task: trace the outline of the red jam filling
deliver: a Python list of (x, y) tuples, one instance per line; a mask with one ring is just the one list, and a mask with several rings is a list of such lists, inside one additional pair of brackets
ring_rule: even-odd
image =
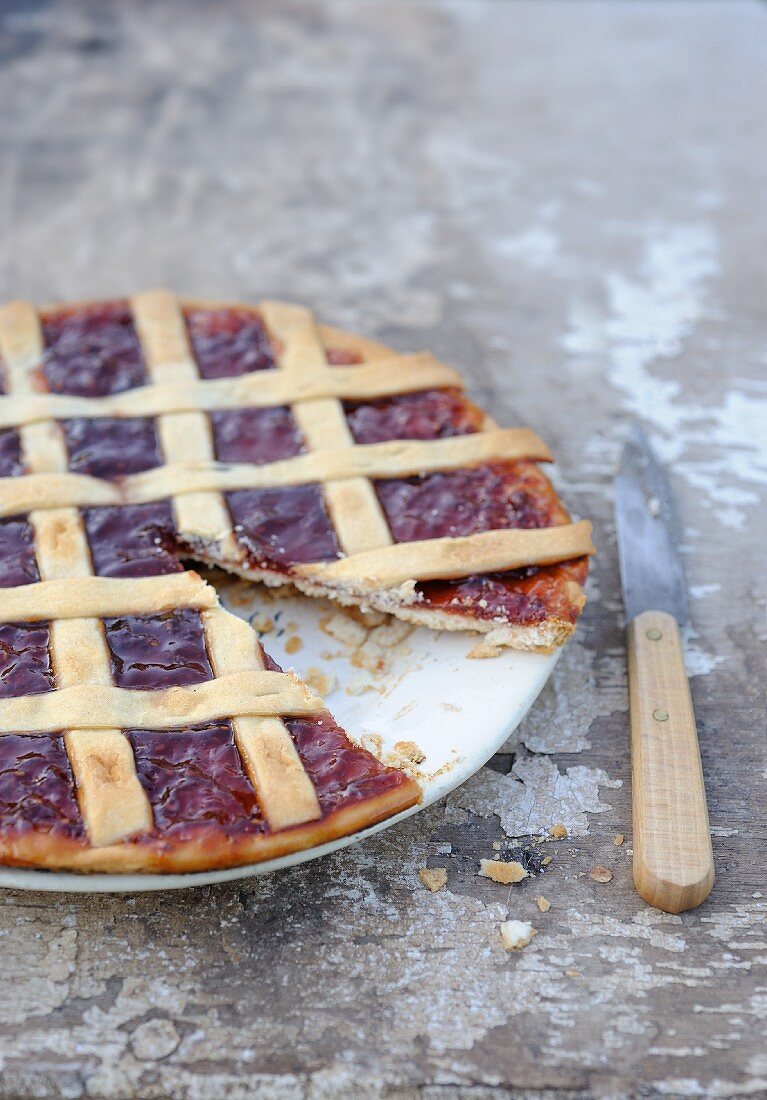
[(50, 392), (93, 397), (114, 394), (143, 385), (147, 381), (141, 348), (128, 305), (122, 301), (75, 307), (52, 314), (42, 321), (45, 349), (42, 367)]
[(9, 428), (0, 430), (0, 477), (9, 477), (18, 476), (23, 473), (24, 468), (21, 456), (20, 437), (17, 429)]
[(99, 419), (76, 419), (62, 422), (69, 456), (69, 470), (75, 473), (106, 479), (114, 479), (137, 473), (163, 464), (156, 432), (154, 419), (149, 418), (103, 418)]
[(542, 490), (541, 480), (549, 486), (531, 463), (496, 463), (483, 466), (402, 479), (376, 481), (376, 490), (396, 542), (465, 536), (493, 529), (538, 527), (550, 525), (551, 502)]
[(0, 521), (0, 588), (19, 586), (39, 581), (39, 574), (35, 557), (32, 526), (25, 520), (15, 518)]
[(85, 833), (77, 802), (73, 777), (61, 734), (5, 734), (0, 737), (0, 830), (5, 835), (24, 832), (31, 829), (51, 835), (80, 839)]
[(303, 451), (303, 441), (291, 410), (285, 406), (214, 411), (210, 415), (214, 436), (215, 454), (218, 461), (264, 464), (296, 456)]
[(261, 318), (252, 311), (234, 308), (194, 309), (186, 311), (185, 315), (191, 344), (201, 377), (206, 378), (234, 377), (255, 371), (275, 368), (276, 364), (270, 338)]
[(0, 628), (0, 698), (14, 697), (51, 691), (55, 687), (54, 675), (50, 660), (49, 647), (49, 629), (47, 623), (1, 623)]
[(485, 414), (469, 403), (457, 390), (433, 390), (392, 397), (370, 402), (344, 402), (344, 409), (351, 432), (357, 443), (366, 444), (398, 439), (430, 440), (473, 433), (480, 429)]
[(182, 567), (178, 559), (178, 549), (171, 505), (168, 500), (144, 505), (92, 508), (84, 511), (85, 524), (95, 573), (100, 576), (129, 577), (156, 575), (181, 571)]
[(319, 485), (309, 484), (277, 489), (245, 490), (226, 494), (240, 545), (244, 547), (254, 567), (273, 567), (287, 568), (298, 562), (332, 560), (340, 555), (334, 529), (329, 518)]
[[(0, 623), (0, 699), (50, 691), (55, 687), (49, 652), (49, 628), (47, 623)], [(0, 588), (27, 584), (38, 580), (39, 576), (34, 556), (31, 526), (25, 521), (13, 519), (0, 523)]]
[(168, 836), (178, 841), (194, 837), (203, 828), (213, 826), (234, 837), (267, 831), (252, 787), (245, 776), (229, 722), (199, 726), (176, 732), (154, 731), (139, 729), (126, 730), (135, 754), (137, 773), (151, 805), (155, 823), (155, 835)]
[(116, 686), (124, 688), (154, 690), (182, 685), (196, 684), (213, 679), (213, 672), (207, 655), (202, 624), (199, 612), (189, 609), (180, 609), (157, 616), (139, 617), (124, 617), (105, 620), (106, 639), (110, 650), (113, 680)]

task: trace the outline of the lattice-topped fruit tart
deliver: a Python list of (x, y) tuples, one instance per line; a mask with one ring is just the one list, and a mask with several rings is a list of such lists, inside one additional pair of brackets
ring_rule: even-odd
[(411, 806), (421, 797), (417, 783), (348, 740), (315, 694), (271, 662), (248, 625), (219, 607), (215, 591), (180, 563), (194, 558), (257, 580), (380, 610), (437, 628), (482, 631), (492, 644), (548, 650), (568, 637), (580, 612), (591, 542), (588, 523), (572, 523), (537, 464), (551, 455), (531, 430), (501, 430), (464, 396), (459, 376), (426, 354), (407, 356), (316, 323), (308, 310), (275, 302), (249, 307), (178, 301), (164, 291), (124, 301), (42, 309), (16, 302), (0, 310), (0, 750), (0, 862), (39, 867), (118, 871), (192, 871), (264, 860), (348, 834)]

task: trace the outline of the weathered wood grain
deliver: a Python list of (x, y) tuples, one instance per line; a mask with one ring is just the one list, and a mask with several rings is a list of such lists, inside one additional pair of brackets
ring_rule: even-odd
[[(451, 799), (365, 845), (277, 876), (182, 895), (97, 898), (0, 893), (0, 1097), (250, 1097), (731, 1096), (767, 1093), (765, 897), (764, 577), (765, 361), (767, 9), (755, 3), (348, 2), (7, 2), (0, 7), (0, 290), (46, 300), (108, 295), (166, 283), (189, 295), (302, 300), (328, 320), (408, 350), (426, 347), (463, 371), (500, 423), (530, 422), (559, 455), (562, 491), (577, 513), (595, 518), (598, 551), (584, 623), (523, 730), (523, 747), (502, 755)], [(693, 622), (686, 649), (709, 797), (718, 879), (711, 897), (696, 911), (673, 917), (647, 908), (632, 890), (628, 735), (623, 634), (609, 493), (624, 424), (638, 415), (670, 467), (681, 513)], [(543, 874), (505, 888), (475, 874), (494, 842), (555, 856)], [(511, 955), (501, 949), (496, 925), (508, 916), (531, 920), (540, 931), (528, 949)], [(416, 877), (426, 863), (448, 868), (448, 888), (432, 895)], [(544, 846), (534, 838), (553, 821), (567, 821), (570, 837)], [(615, 876), (602, 885), (587, 875), (598, 863)]]

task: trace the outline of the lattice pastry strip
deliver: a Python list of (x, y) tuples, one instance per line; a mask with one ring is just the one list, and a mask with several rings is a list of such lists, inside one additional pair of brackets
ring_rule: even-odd
[[(132, 300), (133, 317), (143, 348), (149, 378), (160, 386), (164, 383), (179, 391), (198, 380), (198, 372), (190, 350), (183, 318), (174, 297), (164, 290), (136, 295)], [(220, 493), (213, 491), (193, 491), (187, 494), (171, 494), (179, 535), (192, 543), (200, 541), (207, 546), (214, 545), (229, 559), (236, 561), (240, 555), (226, 504)], [(211, 463), (215, 460), (209, 420), (205, 413), (193, 411), (166, 412), (155, 420), (166, 464)]]
[[(85, 825), (93, 845), (108, 845), (130, 834), (151, 829), (152, 817), (149, 802), (137, 776), (130, 747), (120, 729), (106, 725), (84, 734), (75, 725), (65, 730), (65, 746), (78, 788), (78, 797)], [(71, 507), (29, 512), (29, 522), (34, 534), (37, 567), (43, 582), (85, 578), (91, 574), (90, 553), (79, 513)], [(50, 624), (50, 646), (52, 662), (59, 686), (64, 689), (83, 682), (100, 685), (111, 684), (109, 656), (100, 619), (75, 617)], [(22, 304), (9, 313), (0, 313), (0, 347), (5, 361), (8, 387), (12, 393), (33, 393), (42, 353), (42, 338), (36, 312)], [(21, 452), (29, 470), (40, 473), (67, 469), (67, 451), (57, 423), (38, 422), (20, 429)]]
[[(324, 496), (333, 520), (339, 545), (347, 556), (378, 549), (393, 543), (387, 522), (370, 480), (364, 476), (323, 481)], [(296, 380), (296, 391), (299, 379), (321, 378), (328, 369), (324, 347), (310, 311), (301, 307), (269, 302), (263, 305), (264, 318), (270, 331), (281, 345), (280, 366), (288, 377)], [(293, 403), (292, 410), (307, 446), (313, 452), (328, 450), (341, 446), (355, 448), (355, 442), (349, 429), (340, 398), (325, 397)]]

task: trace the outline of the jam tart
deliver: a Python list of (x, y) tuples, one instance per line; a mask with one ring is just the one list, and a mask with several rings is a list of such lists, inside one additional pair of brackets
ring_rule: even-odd
[(552, 456), (529, 429), (500, 429), (464, 396), (460, 376), (427, 354), (404, 355), (316, 323), (308, 309), (269, 301), (253, 307), (178, 300), (163, 290), (116, 302), (37, 309), (20, 301), (0, 309), (0, 783), (0, 863), (88, 871), (193, 871), (264, 860), (346, 835), (411, 806), (421, 797), (414, 780), (351, 742), (309, 688), (271, 662), (249, 626), (220, 607), (214, 590), (181, 562), (197, 559), (268, 584), (282, 584), (441, 629), (480, 630), (492, 644), (550, 650), (571, 634), (580, 611), (591, 543), (588, 523), (572, 523), (537, 463)]

